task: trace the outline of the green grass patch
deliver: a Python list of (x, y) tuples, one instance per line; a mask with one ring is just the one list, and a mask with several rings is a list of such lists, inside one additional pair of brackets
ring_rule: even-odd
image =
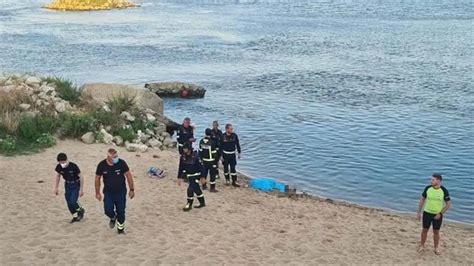
[(122, 138), (124, 142), (127, 141), (132, 142), (137, 138), (137, 134), (135, 132), (133, 128), (122, 128), (115, 131), (114, 134), (115, 136), (119, 135), (118, 136), (122, 137)]
[(118, 95), (107, 100), (106, 103), (110, 108), (113, 113), (118, 114), (123, 113), (121, 112), (126, 111), (130, 112), (134, 110), (136, 106), (136, 96), (131, 95), (126, 93), (122, 93)]
[(97, 127), (97, 121), (92, 113), (63, 113), (59, 116), (60, 124), (61, 122), (60, 133), (61, 137), (71, 137), (76, 138), (81, 136), (87, 132), (91, 131), (95, 131)]
[(81, 90), (74, 85), (70, 80), (60, 77), (47, 77), (42, 80), (48, 83), (54, 84), (59, 97), (65, 100), (70, 102), (72, 104), (76, 104), (80, 102), (81, 98)]
[(50, 115), (38, 115), (33, 117), (29, 116), (22, 115), (20, 118), (18, 125), (18, 137), (28, 141), (34, 142), (44, 134), (54, 132), (58, 128), (59, 124), (57, 119)]

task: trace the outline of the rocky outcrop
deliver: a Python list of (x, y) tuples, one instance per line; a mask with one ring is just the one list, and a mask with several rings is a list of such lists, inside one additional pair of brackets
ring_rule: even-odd
[[(34, 117), (45, 113), (55, 118), (62, 118), (75, 123), (65, 123), (69, 128), (61, 128), (50, 134), (58, 134), (58, 136), (65, 132), (76, 132), (81, 129), (74, 137), (80, 134), (82, 142), (89, 144), (96, 143), (104, 143), (109, 145), (124, 146), (130, 151), (145, 152), (149, 149), (161, 150), (176, 147), (176, 142), (171, 138), (174, 132), (180, 125), (163, 115), (163, 100), (155, 94), (142, 88), (119, 84), (107, 84), (103, 83), (85, 84), (82, 88), (82, 96), (73, 105), (59, 96), (63, 93), (56, 89), (56, 83), (47, 83), (52, 82), (50, 78), (44, 78), (27, 75), (13, 75), (4, 77), (0, 75), (0, 99), (8, 99), (13, 103), (10, 108), (19, 116), (26, 115)], [(108, 103), (108, 100), (125, 95), (135, 98), (135, 102), (113, 103)], [(78, 125), (79, 122), (88, 124)], [(0, 123), (3, 118), (0, 114)], [(121, 106), (120, 110), (115, 106)]]
[(115, 97), (119, 97), (125, 95), (135, 97), (136, 102), (141, 108), (153, 110), (155, 112), (161, 115), (163, 114), (163, 100), (157, 95), (145, 89), (135, 86), (122, 84), (106, 83), (87, 83), (81, 87), (83, 95), (91, 96), (91, 97), (100, 102), (105, 103), (106, 101)]
[(50, 84), (38, 77), (26, 74), (24, 75), (14, 74), (6, 77), (0, 76), (0, 92), (4, 93), (21, 94), (25, 95), (24, 100), (18, 107), (21, 111), (44, 112), (53, 112), (60, 113), (73, 110), (73, 108), (69, 102), (61, 98), (57, 92), (54, 84)]
[(204, 98), (206, 90), (202, 87), (194, 84), (189, 83), (177, 82), (159, 82), (157, 83), (149, 83), (145, 84), (145, 88), (161, 97), (171, 97), (192, 98)]

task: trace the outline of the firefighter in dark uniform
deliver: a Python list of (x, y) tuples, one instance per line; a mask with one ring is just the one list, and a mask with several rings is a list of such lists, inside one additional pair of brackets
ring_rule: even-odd
[(226, 185), (230, 185), (230, 178), (232, 178), (232, 186), (237, 187), (241, 187), (237, 182), (237, 174), (236, 172), (237, 156), (239, 160), (241, 157), (241, 149), (239, 141), (237, 134), (233, 133), (233, 129), (232, 124), (226, 124), (225, 128), (226, 132), (222, 136), (220, 147), (220, 151), (222, 155), (222, 160), (224, 168), (224, 173), (226, 180)]
[(191, 143), (191, 144), (195, 141), (194, 134), (194, 128), (191, 124), (191, 119), (187, 117), (183, 120), (183, 124), (179, 127), (177, 134), (177, 138), (179, 154), (181, 155), (183, 152), (183, 145), (186, 143)]
[[(219, 128), (219, 124), (217, 120), (213, 121), (213, 127), (211, 133), (211, 139), (216, 143), (219, 148), (222, 137), (222, 132)], [(217, 159), (216, 162), (216, 178), (218, 179), (220, 178), (219, 173), (219, 159)]]
[(100, 192), (101, 182), (101, 178), (103, 179), (104, 183), (103, 193), (104, 197), (103, 201), (105, 214), (110, 218), (109, 226), (112, 230), (116, 226), (119, 234), (123, 234), (125, 227), (125, 212), (126, 204), (127, 188), (125, 180), (128, 182), (128, 193), (131, 200), (135, 197), (133, 177), (131, 172), (126, 162), (118, 157), (118, 152), (112, 148), (108, 150), (107, 158), (101, 161), (98, 165), (96, 171), (95, 184), (96, 200), (101, 201), (103, 196)]
[(65, 184), (65, 197), (67, 204), (69, 210), (73, 217), (70, 223), (74, 223), (79, 221), (83, 218), (85, 211), (83, 207), (82, 208), (78, 201), (78, 198), (83, 196), (84, 179), (79, 168), (75, 163), (68, 161), (67, 155), (64, 153), (59, 153), (57, 156), (57, 161), (58, 163), (55, 169), (57, 173), (55, 185), (55, 194), (58, 195), (60, 190), (58, 188), (61, 176), (63, 177)]
[(192, 147), (190, 143), (185, 143), (183, 146), (183, 153), (180, 158), (179, 168), (178, 173), (178, 185), (181, 185), (181, 179), (188, 179), (187, 198), (187, 203), (183, 209), (185, 211), (189, 211), (192, 209), (194, 198), (195, 193), (199, 201), (200, 205), (194, 208), (201, 208), (205, 206), (205, 201), (203, 193), (200, 187), (200, 180), (202, 176), (202, 166), (198, 154), (192, 150)]
[[(211, 139), (211, 135), (212, 131), (209, 127), (205, 131), (205, 137), (200, 141), (199, 146), (199, 156), (202, 162), (202, 174), (203, 172), (202, 178), (206, 179), (209, 172), (210, 178), (210, 192), (218, 192), (215, 187), (216, 187), (216, 181), (217, 161), (220, 156), (219, 152), (218, 143)], [(207, 188), (205, 182), (204, 182), (202, 187), (204, 190)]]

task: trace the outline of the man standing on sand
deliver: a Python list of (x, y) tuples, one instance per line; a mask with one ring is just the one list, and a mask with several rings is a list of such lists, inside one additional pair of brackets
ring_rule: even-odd
[[(220, 143), (222, 138), (223, 133), (222, 132), (219, 128), (219, 124), (217, 120), (215, 120), (212, 125), (213, 127), (211, 133), (211, 139), (215, 144), (216, 142), (217, 147), (220, 147)], [(218, 157), (215, 163), (216, 165), (216, 178), (218, 179), (220, 178), (219, 173), (219, 159)]]
[(103, 176), (104, 184), (103, 192), (104, 196), (104, 210), (106, 215), (110, 218), (109, 226), (112, 230), (117, 224), (117, 230), (119, 234), (123, 234), (125, 227), (125, 213), (127, 188), (125, 182), (125, 177), (127, 180), (129, 191), (128, 193), (131, 200), (135, 197), (133, 177), (131, 172), (126, 162), (118, 157), (118, 152), (112, 148), (108, 150), (107, 158), (100, 162), (97, 167), (95, 181), (96, 200), (101, 201), (102, 199), (102, 195), (100, 191), (101, 183), (100, 181)]
[(237, 134), (233, 133), (233, 128), (232, 124), (226, 124), (225, 128), (226, 132), (223, 134), (220, 145), (220, 151), (222, 155), (222, 160), (224, 168), (224, 173), (226, 181), (226, 185), (230, 185), (230, 177), (232, 177), (232, 186), (237, 187), (241, 187), (237, 182), (237, 174), (236, 170), (237, 156), (239, 160), (241, 157), (241, 150), (239, 140)]
[(191, 143), (191, 144), (197, 140), (194, 137), (194, 128), (191, 124), (191, 119), (187, 117), (183, 120), (183, 124), (179, 127), (177, 135), (178, 149), (180, 156), (183, 152), (183, 145), (186, 143)]
[(440, 235), (439, 233), (444, 215), (451, 205), (449, 193), (447, 189), (441, 185), (442, 177), (440, 174), (433, 174), (431, 178), (431, 184), (425, 188), (420, 199), (417, 215), (417, 220), (420, 221), (421, 217), (420, 211), (423, 210), (423, 227), (421, 235), (421, 241), (418, 252), (423, 252), (424, 250), (428, 232), (432, 223), (433, 226), (434, 254), (440, 255), (439, 245)]
[(216, 162), (220, 156), (219, 151), (218, 144), (211, 139), (211, 134), (212, 130), (208, 127), (205, 131), (205, 137), (200, 141), (199, 146), (199, 156), (202, 162), (202, 177), (204, 181), (202, 187), (204, 191), (207, 187), (204, 180), (207, 178), (208, 172), (210, 176), (210, 192), (214, 193), (218, 192), (215, 187), (216, 187), (216, 176), (217, 166)]
[(180, 158), (179, 168), (178, 173), (178, 185), (181, 185), (181, 179), (188, 179), (187, 199), (187, 203), (183, 209), (183, 211), (189, 211), (192, 209), (194, 198), (195, 193), (200, 204), (194, 208), (201, 208), (206, 206), (204, 196), (199, 183), (202, 176), (202, 166), (198, 154), (192, 150), (192, 147), (190, 143), (185, 143), (183, 146), (183, 153)]
[(80, 221), (84, 216), (85, 211), (83, 207), (78, 203), (78, 197), (82, 197), (84, 193), (83, 194), (84, 179), (78, 166), (74, 162), (69, 162), (66, 153), (59, 153), (57, 156), (57, 161), (58, 163), (55, 169), (57, 173), (55, 185), (55, 195), (59, 195), (59, 189), (58, 189), (61, 176), (64, 178), (65, 184), (65, 197), (67, 204), (69, 210), (73, 217), (70, 223), (74, 223)]

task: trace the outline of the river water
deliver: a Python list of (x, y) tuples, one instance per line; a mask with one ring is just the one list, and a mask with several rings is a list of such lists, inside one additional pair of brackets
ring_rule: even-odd
[(474, 170), (473, 1), (219, 1), (137, 1), (143, 5), (136, 9), (82, 13), (68, 13), (44, 10), (39, 7), (46, 1), (24, 1), (2, 0), (0, 4), (0, 71), (13, 72), (28, 71), (65, 76), (78, 83), (95, 81), (140, 84), (147, 82), (179, 80), (199, 83), (208, 89), (205, 100), (166, 100), (165, 113), (176, 121), (190, 115), (196, 124), (199, 136), (214, 118), (222, 123), (232, 122), (242, 141), (243, 157), (237, 168), (255, 177), (272, 177), (312, 193), (366, 205), (411, 212), (416, 211), (418, 199), (432, 172), (440, 172), (445, 176), (444, 184), (452, 194), (453, 206), (446, 218), (470, 223), (474, 223)]

